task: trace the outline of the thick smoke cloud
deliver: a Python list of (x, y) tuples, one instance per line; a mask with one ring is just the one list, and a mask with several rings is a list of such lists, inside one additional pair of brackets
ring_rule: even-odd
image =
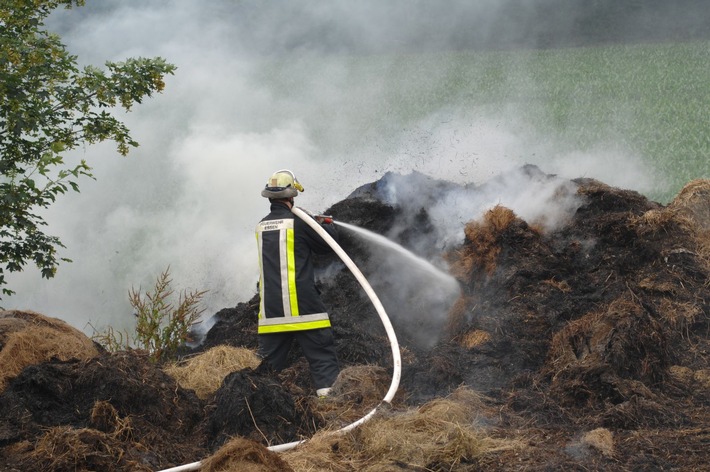
[[(9, 280), (19, 294), (3, 302), (7, 308), (33, 309), (66, 320), (79, 328), (130, 327), (132, 319), (126, 293), (132, 287), (148, 288), (162, 270), (170, 266), (176, 289), (208, 289), (204, 302), (209, 314), (249, 299), (255, 292), (257, 270), (253, 226), (267, 211), (267, 202), (258, 195), (268, 176), (279, 168), (291, 168), (306, 188), (297, 204), (317, 212), (346, 197), (355, 187), (376, 180), (388, 171), (406, 174), (415, 171), (460, 183), (480, 183), (526, 163), (539, 164), (543, 170), (565, 177), (593, 176), (608, 183), (643, 191), (655, 184), (652, 173), (634, 156), (599, 142), (599, 151), (577, 155), (526, 129), (515, 110), (502, 110), (492, 116), (482, 110), (432, 106), (420, 118), (406, 119), (392, 110), (403, 101), (417, 103), (418, 88), (389, 81), (387, 52), (455, 48), (470, 40), (461, 36), (462, 17), (476, 22), (475, 37), (490, 38), (491, 27), (511, 2), (453, 2), (443, 7), (437, 2), (282, 2), (101, 0), (84, 8), (57, 12), (49, 23), (83, 64), (101, 65), (104, 61), (139, 56), (162, 56), (179, 67), (174, 77), (168, 78), (165, 92), (146, 101), (129, 114), (121, 116), (141, 145), (126, 158), (118, 157), (110, 144), (90, 146), (74, 154), (93, 165), (96, 180), (81, 183), (82, 193), (64, 197), (45, 213), (51, 231), (68, 247), (60, 254), (75, 261), (61, 266), (55, 279), (46, 282), (31, 268)], [(518, 182), (501, 182), (491, 203), (508, 203), (523, 216), (529, 216), (532, 197), (519, 195)], [(352, 61), (358, 58), (379, 61), (381, 73), (352, 78)], [(432, 210), (443, 220), (456, 202)], [(468, 220), (486, 208), (463, 208)], [(535, 195), (545, 196), (546, 189), (536, 189)], [(446, 63), (436, 72), (446, 76)], [(429, 83), (413, 76), (412, 83)], [(413, 95), (398, 96), (400, 89)], [(512, 185), (517, 191), (506, 198)], [(611, 158), (617, 169), (606, 165)]]

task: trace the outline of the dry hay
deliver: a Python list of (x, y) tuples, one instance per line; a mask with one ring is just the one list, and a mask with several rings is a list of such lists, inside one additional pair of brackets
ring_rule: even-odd
[(703, 311), (702, 307), (694, 303), (678, 301), (674, 299), (662, 298), (658, 303), (658, 311), (662, 318), (675, 330), (687, 330), (689, 326), (696, 322), (703, 315)]
[(710, 179), (696, 179), (685, 185), (668, 207), (679, 210), (685, 216), (693, 220), (700, 229), (706, 230), (710, 230)]
[(516, 447), (519, 443), (491, 438), (473, 427), (479, 412), (484, 409), (482, 396), (470, 389), (461, 387), (445, 398), (437, 398), (416, 409), (401, 411), (381, 411), (370, 420), (357, 428), (344, 434), (320, 433), (292, 451), (286, 452), (283, 457), (295, 470), (336, 472), (434, 469), (451, 470), (459, 464), (473, 461), (485, 454)]
[(94, 406), (91, 412), (89, 422), (94, 428), (102, 432), (113, 435), (115, 437), (125, 440), (133, 440), (133, 429), (132, 422), (130, 417), (121, 418), (115, 407), (107, 401), (97, 401)]
[(269, 450), (264, 446), (254, 441), (239, 437), (235, 437), (230, 440), (213, 454), (201, 462), (200, 472), (294, 472), (292, 468), (276, 453)]
[(652, 209), (647, 211), (639, 216), (630, 216), (629, 221), (630, 227), (634, 228), (640, 236), (648, 236), (655, 233), (664, 232), (666, 233), (674, 231), (678, 228), (692, 231), (694, 228), (694, 223), (679, 212), (670, 207), (661, 209)]
[[(655, 319), (633, 298), (622, 297), (612, 302), (604, 311), (587, 314), (578, 320), (571, 322), (557, 333), (553, 338), (546, 363), (542, 370), (550, 379), (549, 395), (563, 406), (579, 408), (608, 409), (609, 403), (617, 405), (607, 411), (609, 422), (617, 424), (621, 421), (628, 426), (638, 419), (640, 410), (656, 414), (660, 417), (666, 417), (665, 409), (654, 403), (658, 399), (644, 384), (654, 384), (664, 377), (670, 355), (663, 325)], [(628, 399), (635, 399), (641, 403), (627, 403)]]
[(164, 367), (165, 372), (175, 379), (181, 387), (194, 390), (199, 399), (207, 399), (218, 390), (226, 376), (232, 372), (248, 368), (254, 369), (262, 362), (253, 350), (225, 345), (219, 345), (186, 360)]
[(491, 334), (483, 330), (475, 329), (466, 333), (462, 336), (460, 340), (460, 344), (468, 349), (472, 349), (488, 342), (491, 338)]
[(688, 367), (682, 366), (672, 366), (667, 370), (672, 379), (679, 383), (687, 386), (691, 390), (698, 390), (706, 392), (710, 392), (710, 369), (704, 369), (694, 370)]
[[(328, 429), (338, 429), (359, 419), (381, 403), (388, 390), (391, 383), (391, 377), (385, 368), (372, 365), (362, 365), (343, 368), (334, 384), (330, 396), (325, 399), (312, 399), (311, 407), (315, 415), (321, 418)], [(396, 405), (402, 394), (400, 390), (393, 400)]]
[(140, 444), (134, 443), (127, 445), (114, 435), (87, 428), (76, 429), (68, 426), (59, 426), (50, 428), (38, 438), (32, 451), (24, 457), (23, 465), (29, 470), (66, 471), (85, 472), (103, 470), (118, 470), (149, 471), (153, 470), (134, 458), (130, 458), (125, 452), (129, 450), (134, 454), (145, 452), (145, 448)]
[(498, 241), (501, 235), (517, 217), (513, 211), (505, 207), (498, 205), (486, 212), (482, 221), (471, 221), (464, 226), (465, 241), (463, 248), (447, 258), (451, 266), (451, 275), (467, 281), (474, 269), (479, 267), (489, 274), (493, 273), (497, 264), (497, 258), (501, 250)]
[(302, 444), (293, 449), (284, 452), (281, 456), (289, 465), (294, 471), (323, 472), (355, 472), (360, 470), (351, 462), (351, 458), (340, 454), (340, 444), (344, 441), (348, 440), (347, 436), (340, 434), (333, 434), (333, 431), (324, 431), (316, 434), (310, 439)]
[(698, 243), (698, 252), (705, 261), (706, 266), (710, 268), (710, 179), (698, 179), (692, 181), (685, 185), (668, 207), (672, 209), (689, 220), (691, 220), (695, 226), (696, 230), (696, 239)]
[(614, 441), (613, 434), (607, 428), (598, 428), (584, 434), (580, 442), (585, 445), (600, 451), (605, 457), (612, 457), (614, 454)]
[[(589, 368), (597, 368), (600, 364), (634, 376), (648, 377), (658, 373), (652, 369), (659, 369), (658, 361), (665, 356), (662, 325), (648, 314), (646, 310), (633, 296), (624, 295), (610, 303), (604, 311), (589, 313), (579, 319), (569, 323), (553, 336), (545, 370), (556, 375), (562, 375), (573, 366), (585, 366)], [(655, 359), (649, 360), (652, 355)]]
[(65, 361), (72, 359), (84, 360), (97, 356), (99, 352), (95, 345), (87, 336), (63, 321), (55, 318), (50, 318), (35, 312), (11, 310), (0, 312), (0, 372), (0, 391), (4, 390), (8, 380), (18, 374), (27, 366), (41, 363), (53, 358)]
[(449, 469), (463, 462), (468, 462), (494, 449), (504, 447), (504, 443), (487, 437), (482, 432), (472, 428), (481, 398), (471, 390), (459, 389), (455, 394), (447, 398), (439, 398), (423, 405), (420, 409), (376, 417), (348, 435), (350, 440), (339, 443), (339, 451), (349, 456), (357, 457), (358, 470), (386, 470), (387, 464), (398, 463), (416, 467), (434, 468), (444, 466)]
[(343, 369), (334, 383), (332, 393), (340, 399), (344, 399), (358, 403), (368, 403), (374, 406), (383, 398), (389, 388), (390, 380), (385, 368), (373, 365), (362, 365), (360, 366), (351, 366)]

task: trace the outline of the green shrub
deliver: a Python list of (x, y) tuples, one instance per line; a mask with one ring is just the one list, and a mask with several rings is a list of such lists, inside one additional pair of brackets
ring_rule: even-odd
[(174, 296), (174, 291), (171, 287), (172, 281), (168, 267), (157, 279), (152, 292), (147, 291), (143, 295), (140, 289), (131, 288), (129, 292), (129, 301), (135, 310), (136, 322), (135, 333), (132, 337), (126, 332), (117, 332), (111, 328), (92, 337), (111, 352), (133, 348), (146, 350), (152, 360), (157, 362), (174, 358), (179, 347), (188, 342), (191, 328), (200, 322), (199, 317), (205, 311), (199, 305), (202, 298), (207, 291), (183, 291), (179, 294), (176, 306), (170, 300)]

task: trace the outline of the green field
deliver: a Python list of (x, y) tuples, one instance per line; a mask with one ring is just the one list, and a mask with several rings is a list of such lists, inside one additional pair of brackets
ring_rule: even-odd
[(647, 196), (666, 203), (691, 179), (710, 177), (710, 42), (682, 43), (619, 45), (562, 49), (473, 52), (469, 51), (400, 55), (342, 56), (294, 61), (277, 61), (259, 69), (255, 79), (268, 84), (282, 115), (304, 116), (314, 138), (329, 155), (341, 153), (363, 140), (379, 140), (386, 147), (386, 136), (397, 133), (437, 111), (452, 110), (458, 115), (492, 116), (503, 121), (515, 116), (515, 126), (525, 128), (525, 132), (554, 142), (557, 151), (584, 151), (603, 143), (613, 143), (615, 148), (640, 156), (665, 183)]

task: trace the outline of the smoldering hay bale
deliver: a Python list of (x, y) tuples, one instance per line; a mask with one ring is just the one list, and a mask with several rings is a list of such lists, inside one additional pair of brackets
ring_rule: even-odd
[(176, 380), (181, 387), (194, 390), (199, 399), (206, 399), (217, 391), (225, 377), (232, 372), (247, 368), (257, 368), (261, 362), (255, 351), (250, 349), (225, 345), (219, 345), (184, 361), (167, 366), (163, 369)]
[(25, 367), (43, 362), (53, 358), (65, 361), (72, 359), (84, 360), (97, 356), (99, 352), (95, 344), (83, 333), (61, 320), (30, 311), (9, 310), (0, 312), (0, 391), (4, 390), (8, 380), (21, 372)]
[(273, 374), (270, 370), (260, 366), (257, 370), (244, 369), (230, 373), (225, 379), (212, 400), (205, 426), (209, 446), (213, 448), (220, 447), (233, 437), (240, 436), (270, 444), (279, 444), (291, 442), (297, 439), (302, 426), (312, 423), (307, 411), (299, 409), (294, 398)]
[(292, 468), (276, 453), (269, 450), (264, 446), (254, 441), (239, 437), (235, 437), (226, 443), (211, 456), (203, 460), (200, 468), (200, 472), (294, 472)]

